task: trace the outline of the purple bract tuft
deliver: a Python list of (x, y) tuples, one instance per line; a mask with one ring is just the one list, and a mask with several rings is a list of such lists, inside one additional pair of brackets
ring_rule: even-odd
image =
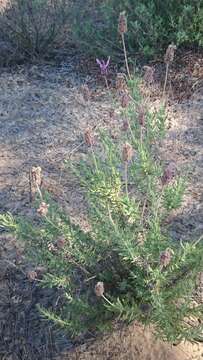
[(108, 57), (108, 60), (106, 62), (103, 60), (96, 59), (96, 62), (99, 66), (100, 67), (101, 75), (107, 75), (108, 73), (108, 69), (110, 61), (110, 57)]

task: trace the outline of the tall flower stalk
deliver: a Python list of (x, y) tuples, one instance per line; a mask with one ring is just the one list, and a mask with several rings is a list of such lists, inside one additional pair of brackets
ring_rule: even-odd
[(85, 131), (84, 135), (84, 139), (87, 146), (90, 147), (92, 155), (92, 156), (95, 166), (96, 171), (98, 172), (97, 162), (96, 159), (93, 147), (95, 144), (95, 139), (94, 134), (90, 128), (87, 128)]
[(128, 143), (126, 143), (123, 145), (122, 156), (124, 163), (124, 170), (125, 182), (125, 186), (126, 196), (129, 197), (128, 190), (128, 164), (129, 162), (132, 158), (133, 154), (133, 150), (132, 146)]
[(172, 44), (170, 45), (169, 45), (167, 49), (164, 57), (164, 61), (166, 65), (166, 69), (164, 85), (163, 92), (163, 99), (165, 96), (167, 83), (168, 79), (169, 69), (170, 64), (172, 64), (172, 61), (173, 63), (176, 47), (176, 46)]
[(118, 30), (120, 34), (121, 35), (123, 48), (125, 60), (126, 68), (129, 79), (131, 79), (131, 77), (129, 69), (127, 53), (126, 49), (125, 38), (125, 33), (127, 33), (127, 19), (125, 13), (126, 12), (121, 12), (119, 18), (118, 26)]

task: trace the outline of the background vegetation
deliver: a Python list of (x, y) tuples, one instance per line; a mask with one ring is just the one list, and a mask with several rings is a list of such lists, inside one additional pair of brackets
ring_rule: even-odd
[(202, 2), (197, 0), (192, 1), (184, 0), (177, 1), (173, 0), (168, 0), (164, 1), (158, 0), (113, 0), (100, 2), (90, 1), (85, 2), (83, 7), (79, 10), (76, 2), (75, 9), (75, 21), (73, 34), (78, 43), (85, 46), (91, 44), (91, 50), (108, 55), (113, 50), (114, 55), (118, 56), (121, 54), (118, 40), (117, 25), (117, 19), (121, 11), (126, 11), (128, 18), (128, 25), (129, 31), (127, 37), (128, 49), (129, 53), (133, 56), (137, 53), (147, 56), (151, 56), (158, 53), (166, 47), (168, 43), (174, 42), (178, 45), (202, 45), (203, 33), (203, 11)]
[(149, 57), (159, 54), (169, 43), (173, 42), (177, 45), (203, 46), (203, 8), (202, 1), (196, 0), (191, 1), (187, 0), (168, 0), (164, 1), (158, 0), (105, 0), (101, 1), (95, 0), (77, 1), (65, 0), (8, 0), (2, 9), (0, 21), (1, 38), (20, 52), (29, 56), (46, 55), (48, 50), (52, 50), (56, 47), (64, 47), (67, 42), (75, 45), (86, 54), (95, 55), (110, 55), (118, 60), (123, 56), (121, 43), (117, 29), (117, 19), (121, 11), (126, 11), (128, 18), (127, 50), (133, 60), (137, 54)]

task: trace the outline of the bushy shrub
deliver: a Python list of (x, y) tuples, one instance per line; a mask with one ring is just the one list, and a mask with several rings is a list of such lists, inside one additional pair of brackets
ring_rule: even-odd
[(80, 46), (83, 46), (92, 53), (101, 53), (105, 55), (112, 53), (118, 58), (122, 55), (119, 44), (117, 29), (117, 20), (120, 12), (125, 10), (128, 15), (128, 24), (129, 30), (127, 38), (128, 48), (128, 52), (132, 57), (132, 61), (137, 53), (147, 56), (151, 56), (158, 53), (169, 43), (173, 42), (178, 45), (183, 44), (190, 44), (203, 45), (203, 8), (201, 2), (197, 0), (192, 1), (186, 0), (177, 1), (173, 0), (124, 0), (96, 1), (88, 0), (81, 9), (75, 2), (75, 21), (73, 29), (73, 35)]
[[(68, 217), (48, 196), (39, 190), (38, 209), (38, 217), (36, 224), (23, 218), (15, 219), (9, 214), (0, 216), (0, 226), (15, 233), (18, 239), (25, 242), (25, 250), (35, 264), (45, 268), (45, 273), (39, 284), (46, 287), (60, 287), (60, 308), (39, 309), (47, 319), (52, 320), (67, 330), (72, 337), (86, 333), (90, 334), (111, 328), (112, 318), (130, 322), (135, 320), (152, 325), (159, 337), (172, 342), (184, 339), (192, 340), (202, 335), (203, 306), (196, 301), (195, 294), (196, 280), (198, 273), (202, 270), (203, 256), (203, 245), (201, 240), (182, 243), (172, 240), (166, 224), (171, 210), (180, 206), (185, 187), (185, 183), (171, 164), (163, 165), (158, 156), (158, 146), (165, 132), (165, 113), (163, 107), (156, 111), (149, 111), (143, 101), (138, 89), (137, 80), (131, 79), (128, 83), (127, 100), (121, 102), (123, 106), (122, 115), (124, 122), (122, 129), (117, 128), (116, 135), (112, 133), (112, 129), (100, 131), (98, 141), (90, 128), (85, 131), (86, 146), (89, 150), (89, 155), (78, 163), (70, 163), (69, 167), (79, 179), (86, 194), (89, 205), (89, 230), (84, 230), (72, 223)], [(33, 173), (37, 189), (41, 182), (39, 178), (40, 168), (34, 168)], [(37, 270), (32, 273), (32, 281), (37, 275)]]
[(46, 52), (55, 46), (58, 45), (62, 46), (67, 36), (69, 7), (71, 2), (68, 0), (8, 0), (5, 6), (1, 9), (0, 22), (1, 39), (10, 43), (16, 49), (26, 55), (31, 56), (36, 56), (40, 54), (46, 54)]

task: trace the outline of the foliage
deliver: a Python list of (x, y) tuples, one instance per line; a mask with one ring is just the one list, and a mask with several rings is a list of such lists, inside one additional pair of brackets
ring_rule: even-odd
[(144, 119), (140, 122), (140, 96), (136, 80), (131, 79), (129, 84), (130, 103), (123, 111), (122, 115), (128, 123), (128, 127), (114, 140), (108, 130), (100, 130), (99, 143), (95, 146), (91, 136), (89, 143), (89, 156), (78, 163), (69, 164), (71, 169), (79, 179), (85, 191), (89, 205), (89, 230), (85, 231), (79, 226), (74, 224), (62, 210), (50, 199), (48, 194), (42, 194), (43, 200), (49, 207), (44, 207), (36, 222), (23, 218), (13, 218), (11, 214), (1, 215), (0, 226), (15, 233), (17, 238), (24, 241), (26, 251), (34, 264), (46, 267), (46, 273), (40, 281), (41, 286), (61, 288), (63, 306), (57, 311), (53, 308), (41, 309), (42, 315), (64, 327), (73, 337), (87, 332), (93, 333), (111, 328), (112, 319), (120, 319), (127, 322), (135, 320), (152, 325), (160, 338), (173, 342), (185, 339), (191, 340), (202, 334), (202, 323), (196, 320), (202, 318), (202, 306), (195, 301), (196, 275), (202, 270), (203, 252), (203, 245), (201, 241), (180, 243), (172, 240), (165, 224), (171, 209), (180, 206), (185, 185), (177, 174), (173, 178), (157, 157), (157, 147), (164, 134), (164, 123), (165, 115), (162, 106), (159, 111), (150, 111), (145, 108)]
[(119, 13), (124, 10), (128, 15), (128, 27), (129, 31), (127, 35), (128, 52), (134, 62), (137, 53), (150, 57), (162, 51), (168, 44), (173, 42), (177, 44), (196, 45), (202, 46), (203, 32), (203, 9), (202, 2), (196, 0), (192, 1), (186, 0), (177, 1), (173, 0), (167, 0), (163, 2), (162, 0), (122, 0), (98, 1), (90, 0), (85, 2), (81, 10), (80, 2), (75, 1), (74, 14), (73, 35), (77, 43), (93, 54), (96, 53), (107, 56), (111, 54), (118, 59), (122, 57), (122, 47), (117, 27)]
[(69, 9), (71, 2), (68, 0), (10, 0), (2, 10), (1, 8), (0, 21), (1, 39), (10, 42), (15, 49), (29, 56), (45, 55), (49, 49), (57, 45), (62, 46), (67, 36), (67, 29)]

